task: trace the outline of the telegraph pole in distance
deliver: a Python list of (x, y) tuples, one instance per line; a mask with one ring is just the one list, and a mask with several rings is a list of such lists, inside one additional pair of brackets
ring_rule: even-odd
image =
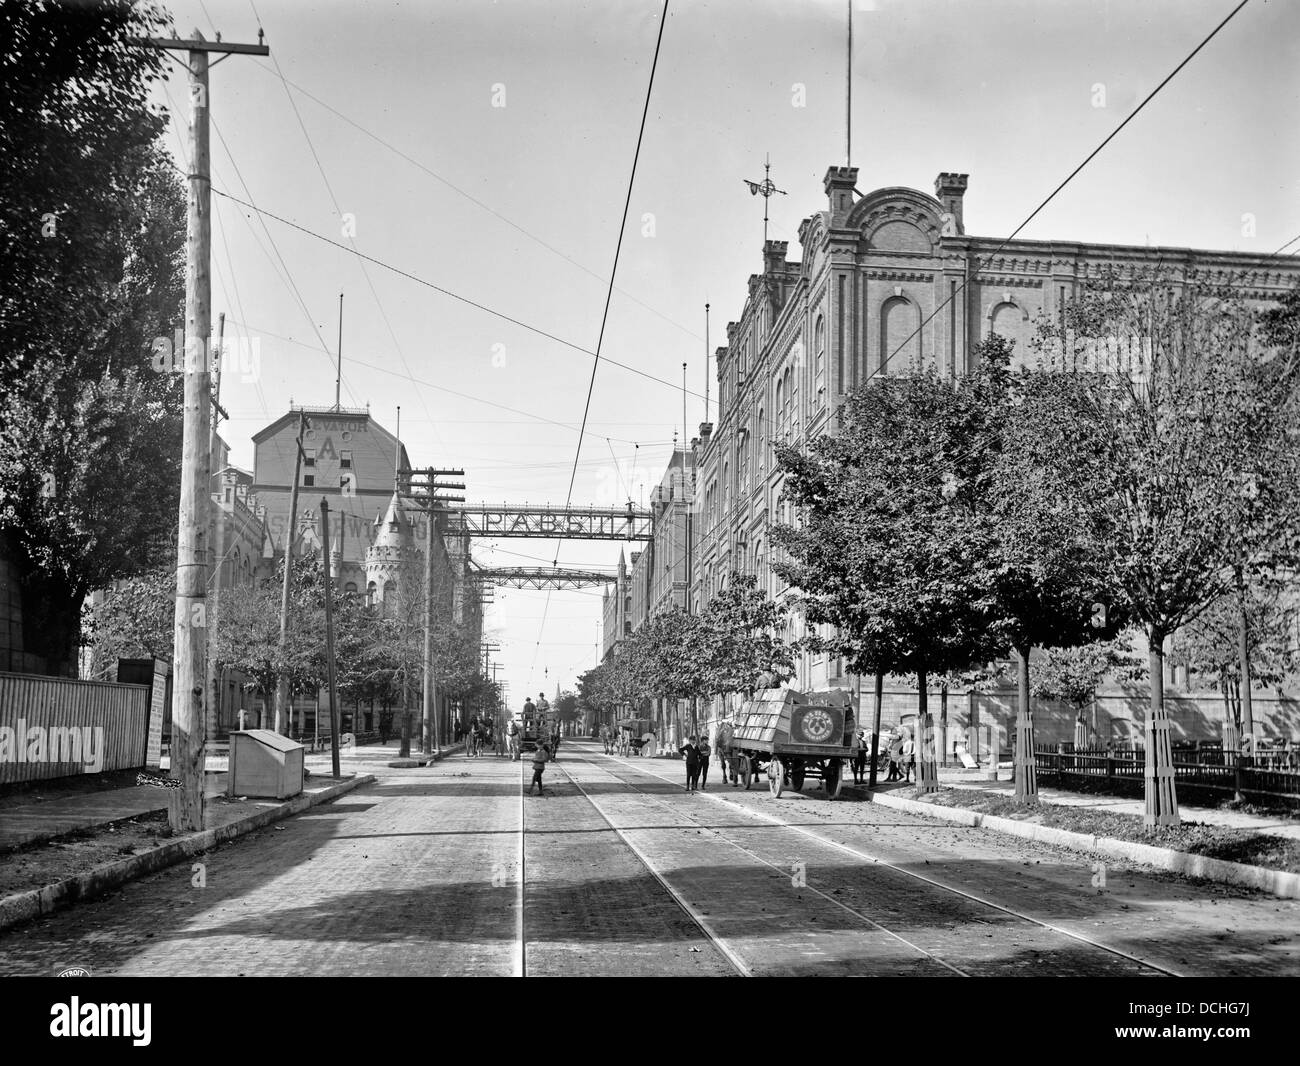
[(291, 723), (291, 697), (289, 673), (285, 665), (287, 655), (289, 606), (294, 529), (297, 518), (298, 495), (304, 451), (302, 442), (305, 430), (310, 426), (304, 411), (300, 413), (300, 420), (297, 438), (294, 476), (291, 488), (289, 521), (285, 537), (284, 564), (280, 617), (279, 651), (281, 662), (278, 674), (274, 718), (274, 731), (285, 735)]
[(191, 99), (187, 226), (186, 321), (182, 471), (178, 524), (177, 589), (174, 619), (172, 770), (181, 779), (175, 819), (180, 830), (201, 830), (204, 822), (204, 745), (207, 703), (207, 538), (211, 444), (210, 388), (211, 300), (210, 256), (211, 236), (209, 128), (209, 52), (270, 55), (260, 32), (257, 46), (206, 41), (196, 28), (192, 40), (149, 38), (146, 43), (158, 49), (187, 52)]
[(341, 777), (340, 767), (339, 734), (341, 721), (338, 703), (334, 651), (334, 633), (332, 603), (333, 597), (333, 584), (328, 578), (329, 555), (329, 510), (327, 500), (322, 498), (320, 505), (322, 524), (322, 549), (325, 561), (326, 573), (324, 588), (326, 633), (327, 670), (330, 704), (332, 764), (333, 775), (336, 780)]
[(424, 509), (426, 516), (425, 591), (425, 621), (422, 698), (423, 736), (423, 750), (426, 754), (440, 750), (440, 734), (436, 701), (436, 684), (433, 665), (434, 583), (433, 549), (434, 530), (437, 514), (442, 504), (449, 502), (464, 502), (464, 496), (435, 496), (437, 490), (464, 490), (464, 483), (449, 484), (437, 481), (439, 476), (463, 476), (463, 469), (440, 469), (428, 468), (423, 471), (398, 471), (398, 479), (403, 473), (425, 478)]

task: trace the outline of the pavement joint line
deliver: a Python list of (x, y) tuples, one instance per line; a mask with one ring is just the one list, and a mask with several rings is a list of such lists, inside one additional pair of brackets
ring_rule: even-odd
[(193, 856), (324, 803), (376, 781), (374, 775), (358, 775), (352, 779), (333, 783), (316, 793), (304, 792), (283, 803), (252, 812), (244, 818), (182, 837), (139, 854), (99, 866), (46, 886), (13, 894), (0, 899), (0, 931), (102, 895), (130, 881), (165, 869)]
[(519, 869), (516, 923), (517, 943), (512, 964), (513, 976), (521, 978), (526, 976), (525, 906), (526, 892), (526, 812), (521, 771), (519, 779)]
[[(727, 806), (738, 809), (776, 825), (789, 829), (863, 860), (882, 865), (910, 877), (1025, 921), (1042, 927), (1105, 952), (1117, 955), (1137, 964), (1168, 976), (1183, 977), (1183, 973), (1137, 957), (1120, 949), (1095, 941), (1083, 935), (1019, 912), (1013, 909), (912, 871), (904, 869), (885, 860), (815, 833), (803, 827), (784, 822), (762, 811), (751, 810), (722, 796), (704, 791), (703, 796)], [(663, 781), (668, 780), (650, 769), (642, 771)], [(921, 810), (910, 813), (925, 814), (929, 812)], [(894, 801), (910, 803), (914, 801)]]
[(640, 861), (649, 873), (656, 879), (678, 905), (705, 934), (741, 977), (754, 977), (753, 970), (743, 959), (711, 926), (707, 919), (694, 908), (681, 894), (674, 889), (637, 846), (618, 828), (577, 780), (566, 768), (560, 768), (593, 808)]
[[(853, 908), (808, 883), (804, 883), (804, 888), (862, 921), (871, 927), (891, 937), (961, 977), (970, 977), (971, 974), (949, 963), (939, 956), (889, 929)], [(719, 829), (697, 822), (702, 827), (726, 843), (760, 863), (773, 869), (784, 878), (788, 876), (787, 871), (733, 840), (723, 836)], [(632, 788), (658, 806), (670, 811), (675, 817), (679, 813), (665, 803), (645, 792), (631, 782), (622, 779), (610, 771), (609, 776), (624, 785)], [(602, 769), (591, 761), (579, 756), (596, 770)], [(825, 954), (816, 950), (813, 954)], [(686, 817), (693, 817), (688, 813)]]

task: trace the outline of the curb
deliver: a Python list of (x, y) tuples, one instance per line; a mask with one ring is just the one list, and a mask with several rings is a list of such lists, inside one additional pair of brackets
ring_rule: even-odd
[(0, 899), (0, 931), (66, 907), (79, 901), (93, 899), (127, 882), (172, 866), (187, 858), (331, 800), (377, 780), (373, 775), (359, 775), (353, 779), (332, 784), (317, 793), (303, 794), (275, 807), (263, 809), (229, 824), (202, 831), (131, 857), (98, 866), (78, 875), (47, 886), (18, 893)]
[(958, 808), (952, 808), (884, 795), (863, 794), (868, 801), (910, 813), (919, 814), (972, 827), (983, 828), (1034, 841), (1136, 862), (1179, 874), (1262, 891), (1283, 898), (1300, 899), (1300, 874), (1281, 871), (1182, 852), (1167, 848), (1064, 830)]

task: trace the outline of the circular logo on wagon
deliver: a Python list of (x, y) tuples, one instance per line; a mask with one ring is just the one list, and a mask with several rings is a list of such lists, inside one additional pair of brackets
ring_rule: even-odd
[(92, 977), (91, 973), (86, 967), (73, 965), (62, 970), (56, 975), (59, 977)]
[(813, 743), (826, 743), (831, 737), (834, 730), (834, 722), (832, 718), (826, 711), (819, 709), (812, 709), (803, 716), (801, 722), (803, 732), (808, 740)]

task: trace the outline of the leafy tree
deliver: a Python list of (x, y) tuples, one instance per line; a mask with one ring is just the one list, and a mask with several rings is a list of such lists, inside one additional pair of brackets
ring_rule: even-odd
[[(700, 630), (704, 641), (694, 657), (695, 675), (691, 679), (697, 693), (717, 695), (739, 692), (751, 697), (759, 687), (775, 686), (792, 676), (794, 669), (792, 648), (782, 639), (788, 614), (786, 607), (771, 600), (758, 585), (756, 576), (733, 571), (727, 578), (722, 589), (709, 601), (700, 619)], [(688, 630), (687, 638), (694, 641), (695, 633)]]
[(1300, 462), (1295, 441), (1300, 425), (1300, 362), (1285, 311), (1266, 317), (1230, 289), (1191, 274), (1174, 279), (1153, 272), (1125, 279), (1107, 277), (1067, 309), (1062, 326), (1046, 332), (1056, 358), (1078, 370), (1055, 383), (1066, 400), (1046, 422), (1037, 457), (1055, 480), (1088, 484), (1090, 493), (1075, 497), (1072, 505), (1094, 539), (1107, 545), (1106, 580), (1128, 600), (1149, 645), (1151, 694), (1147, 747), (1156, 775), (1148, 778), (1148, 822), (1177, 825), (1163, 689), (1164, 642), (1177, 628), (1190, 625), (1216, 601), (1261, 576), (1294, 567), (1300, 559)]
[(1109, 545), (1096, 535), (1083, 513), (1084, 501), (1095, 495), (1099, 487), (1081, 480), (1077, 467), (1069, 480), (1057, 480), (1053, 464), (1041, 462), (1040, 450), (1046, 434), (1052, 448), (1061, 446), (1056, 433), (1073, 418), (1059, 372), (1041, 369), (1009, 374), (1011, 344), (994, 333), (977, 348), (982, 367), (973, 380), (979, 417), (980, 459), (970, 485), (958, 480), (952, 493), (954, 504), (971, 509), (971, 520), (987, 523), (989, 552), (984, 561), (984, 574), (995, 603), (997, 637), (1016, 653), (1018, 708), (1015, 783), (1018, 800), (1037, 802), (1030, 654), (1035, 647), (1066, 648), (1089, 644), (1104, 635), (1093, 624), (1093, 605), (1100, 602), (1106, 614), (1104, 632), (1112, 635), (1126, 621), (1127, 599), (1111, 585), (1107, 568)]
[(93, 678), (114, 678), (119, 658), (159, 658), (170, 660), (173, 651), (174, 623), (175, 571), (170, 567), (156, 567), (133, 577), (121, 580), (105, 591), (103, 599), (94, 606), (87, 604), (83, 621), (83, 641), (91, 648), (90, 673)]
[[(1243, 619), (1242, 602), (1235, 591), (1215, 601), (1193, 622), (1179, 631), (1176, 643), (1170, 653), (1170, 660), (1214, 680), (1223, 697), (1226, 722), (1233, 723), (1239, 732), (1242, 728), (1242, 660), (1240, 656)], [(1300, 612), (1282, 581), (1256, 583), (1248, 592), (1244, 617), (1251, 686), (1280, 685), (1295, 673), (1300, 661), (1296, 646), (1297, 626), (1300, 621)]]
[(7, 43), (0, 67), (0, 153), (0, 244), (6, 268), (0, 275), (0, 547), (11, 556), (20, 576), (28, 651), (44, 657), (53, 672), (72, 672), (83, 600), (90, 591), (149, 569), (164, 557), (177, 520), (181, 426), (181, 376), (151, 371), (152, 338), (171, 335), (183, 321), (185, 194), (159, 143), (167, 118), (148, 104), (149, 85), (160, 73), (164, 58), (139, 38), (163, 33), (168, 18), (158, 5), (111, 2), (89, 5), (37, 2), (0, 5), (0, 32)]
[(785, 551), (773, 569), (802, 593), (809, 625), (832, 627), (823, 645), (847, 657), (855, 673), (915, 673), (918, 681), (921, 778), (928, 788), (937, 780), (927, 695), (927, 677), (996, 657), (1005, 645), (999, 638), (997, 604), (988, 581), (987, 560), (996, 554), (987, 520), (976, 520), (944, 496), (938, 471), (970, 483), (981, 444), (976, 396), (972, 389), (941, 380), (929, 370), (909, 377), (876, 380), (852, 394), (840, 412), (840, 432), (814, 441), (805, 452), (778, 446), (776, 459), (785, 473), (784, 496), (795, 504), (801, 520), (796, 526), (775, 526), (771, 540)]

